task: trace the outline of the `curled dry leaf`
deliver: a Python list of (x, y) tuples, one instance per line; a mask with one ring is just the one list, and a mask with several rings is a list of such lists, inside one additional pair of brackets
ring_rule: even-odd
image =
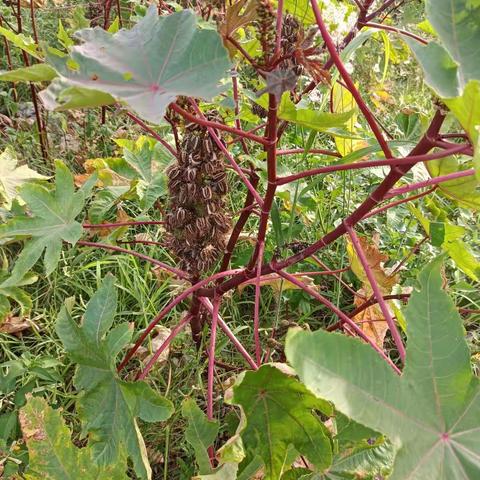
[[(151, 350), (145, 347), (140, 347), (137, 351), (135, 355), (146, 365), (152, 358), (154, 354), (162, 345), (171, 333), (171, 330), (167, 327), (161, 325), (157, 325), (154, 329), (154, 335), (151, 342), (151, 348), (152, 354), (148, 354)], [(167, 347), (162, 353), (157, 360), (154, 367), (158, 368), (164, 364), (168, 359), (170, 351), (170, 347)]]
[(0, 333), (13, 334), (17, 334), (32, 327), (32, 323), (29, 320), (22, 317), (14, 316), (7, 316), (4, 322), (0, 323)]
[[(260, 286), (269, 286), (277, 293), (281, 291), (290, 290), (296, 290), (300, 288), (291, 282), (282, 278), (276, 274), (269, 274), (261, 277), (260, 282)], [(319, 290), (319, 286), (314, 283), (314, 279), (308, 275), (294, 274), (298, 279), (298, 280), (303, 282), (307, 286), (313, 288), (311, 289)], [(244, 289), (247, 285), (255, 285), (256, 279), (252, 279), (242, 283), (238, 287), (239, 293), (242, 293)]]
[[(353, 317), (353, 319), (367, 336), (375, 342), (378, 346), (383, 347), (385, 336), (388, 329), (388, 325), (378, 304), (374, 304)], [(365, 301), (359, 296), (355, 296), (354, 303), (355, 307), (360, 307)], [(364, 297), (365, 294), (365, 289), (361, 289), (357, 292)]]

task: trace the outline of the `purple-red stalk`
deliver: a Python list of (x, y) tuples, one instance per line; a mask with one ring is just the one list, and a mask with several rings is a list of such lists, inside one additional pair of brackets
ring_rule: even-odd
[(382, 293), (363, 249), (356, 233), (352, 227), (347, 224), (346, 226), (347, 232), (350, 237), (353, 247), (364, 270), (371, 286), (383, 315), (389, 327), (393, 339), (397, 348), (400, 357), (403, 363), (405, 363), (406, 353), (398, 328), (384, 299)]

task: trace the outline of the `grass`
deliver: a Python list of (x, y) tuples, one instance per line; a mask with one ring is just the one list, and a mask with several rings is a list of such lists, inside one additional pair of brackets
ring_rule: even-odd
[[(0, 364), (13, 361), (21, 363), (26, 370), (16, 379), (14, 389), (0, 400), (0, 425), (6, 414), (22, 406), (27, 391), (44, 396), (54, 406), (63, 408), (65, 417), (74, 429), (76, 441), (80, 444), (78, 420), (74, 412), (75, 390), (73, 386), (74, 365), (69, 361), (55, 332), (55, 319), (65, 299), (74, 302), (73, 314), (80, 317), (86, 303), (107, 273), (114, 273), (119, 296), (117, 322), (133, 322), (136, 332), (141, 331), (155, 315), (176, 293), (169, 279), (158, 279), (148, 264), (131, 257), (85, 248), (71, 248), (64, 251), (60, 267), (47, 278), (38, 268), (39, 281), (27, 289), (34, 299), (31, 320), (35, 327), (17, 336), (0, 334)], [(197, 352), (187, 330), (172, 343), (168, 360), (148, 376), (148, 382), (175, 404), (176, 412), (164, 425), (140, 424), (157, 479), (186, 480), (195, 474), (193, 451), (184, 438), (185, 425), (180, 412), (181, 401), (191, 396), (203, 407), (206, 396), (206, 356), (204, 343)], [(335, 226), (382, 178), (383, 172), (374, 170), (369, 173), (348, 173), (324, 176), (313, 185), (303, 182), (280, 193), (278, 200), (284, 244), (294, 241), (313, 242)], [(62, 158), (78, 173), (85, 159), (115, 155), (114, 136), (138, 137), (140, 130), (114, 111), (108, 112), (106, 125), (100, 125), (98, 111), (75, 114), (49, 114), (48, 125), (51, 158)], [(314, 330), (335, 323), (335, 317), (300, 291), (283, 289), (279, 293), (264, 287), (261, 308), (261, 340), (273, 350), (272, 360), (283, 360), (281, 344), (289, 321)], [(381, 249), (390, 256), (389, 266), (402, 260), (424, 233), (404, 206), (385, 216), (365, 221), (360, 232), (369, 235), (381, 231)], [(220, 334), (217, 346), (218, 359), (227, 365), (217, 367), (215, 417), (224, 419), (216, 448), (234, 433), (239, 411), (223, 403), (222, 398), (233, 376), (245, 366), (226, 337)], [(242, 292), (232, 292), (222, 305), (221, 315), (249, 351), (253, 352), (252, 312), (254, 299), (253, 287), (248, 287)], [(41, 159), (35, 130), (30, 125), (15, 129), (5, 128), (0, 137), (0, 150), (11, 144), (24, 162), (42, 173), (51, 174), (51, 166)], [(413, 66), (392, 65), (392, 75), (399, 75), (401, 80), (390, 94), (395, 99), (400, 91), (415, 92), (400, 96), (402, 105), (410, 106), (413, 94), (421, 117), (429, 113), (427, 105), (431, 105), (430, 94), (414, 80)], [(449, 288), (461, 307), (480, 309), (480, 293), (465, 276), (449, 264), (447, 274), (452, 280)], [(451, 218), (457, 218), (468, 230), (469, 244), (479, 247), (479, 219), (459, 209), (440, 196), (434, 196)], [(347, 312), (353, 304), (353, 296), (335, 279), (322, 277), (319, 283), (322, 293)], [(422, 254), (411, 258), (402, 274), (403, 285), (413, 285), (416, 273), (426, 257), (434, 255), (439, 251), (428, 245), (423, 245)], [(323, 252), (321, 259), (334, 269), (348, 265), (344, 241), (338, 241)], [(49, 38), (54, 39), (58, 15), (68, 18), (68, 9), (58, 10), (53, 15), (38, 11), (38, 26)], [(325, 158), (296, 155), (282, 158), (281, 169), (313, 168)], [(465, 324), (473, 353), (479, 353), (480, 315), (467, 316)], [(1, 91), (4, 102), (0, 112), (21, 119), (11, 88), (6, 84)], [(385, 115), (388, 130), (398, 137), (402, 135), (394, 113), (399, 109), (386, 103), (377, 112)], [(287, 132), (284, 145), (302, 146), (307, 142), (308, 132), (293, 128)], [(243, 202), (243, 191), (233, 179), (229, 203), (231, 212), (241, 210)], [(163, 248), (136, 245), (138, 251), (171, 263), (172, 259)], [(235, 253), (232, 263), (234, 267), (242, 265), (251, 253), (251, 245), (246, 239)], [(360, 68), (356, 72), (357, 80), (368, 89), (379, 80), (370, 70)], [(181, 304), (161, 323), (168, 327), (175, 325), (186, 305)], [(367, 65), (378, 62), (380, 56), (373, 45), (358, 63)], [(161, 239), (161, 233), (154, 228), (128, 229), (129, 240), (135, 233), (146, 232), (154, 239)], [(329, 137), (318, 135), (313, 146), (323, 148), (334, 148)], [(350, 271), (340, 276), (357, 291), (361, 284)], [(271, 257), (277, 244), (277, 231), (268, 238), (267, 257)], [(22, 106), (29, 107), (28, 91), (22, 86), (18, 90)], [(245, 235), (255, 235), (257, 221), (253, 217), (246, 226)], [(1, 249), (13, 260), (17, 252), (14, 247), (6, 246)], [(262, 166), (261, 152), (257, 152), (256, 165)], [(130, 376), (140, 364), (138, 360), (131, 367)], [(133, 214), (135, 207), (127, 204), (125, 209)], [(15, 53), (15, 64), (20, 66), (20, 57)], [(202, 340), (208, 340), (207, 326)], [(301, 268), (313, 268), (311, 263)]]

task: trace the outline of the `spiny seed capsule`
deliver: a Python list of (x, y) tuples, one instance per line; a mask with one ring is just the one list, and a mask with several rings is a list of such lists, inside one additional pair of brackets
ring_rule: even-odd
[(206, 200), (210, 200), (212, 198), (213, 194), (212, 190), (209, 185), (204, 187), (202, 187), (201, 192), (202, 197)]

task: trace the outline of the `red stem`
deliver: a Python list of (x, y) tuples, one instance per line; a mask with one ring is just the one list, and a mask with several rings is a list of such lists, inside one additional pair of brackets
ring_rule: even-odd
[[(245, 348), (230, 329), (219, 314), (218, 319), (218, 324), (222, 329), (226, 335), (231, 341), (237, 350), (242, 356), (253, 370), (257, 370), (259, 368), (255, 362), (251, 357)], [(210, 313), (214, 312), (213, 311), (213, 306), (209, 299), (203, 297), (199, 297), (199, 300)]]
[(403, 199), (398, 200), (390, 203), (384, 206), (372, 211), (366, 215), (362, 220), (372, 217), (399, 205), (413, 201), (428, 195), (436, 190), (436, 187), (433, 188), (419, 194)]
[(374, 348), (379, 353), (381, 357), (387, 361), (397, 374), (401, 373), (397, 366), (392, 361), (375, 342), (371, 339), (360, 329), (356, 323), (327, 299), (311, 288), (293, 276), (284, 271), (278, 270), (277, 273), (306, 292), (319, 301), (333, 312), (353, 329), (355, 333)]
[(368, 262), (368, 260), (357, 236), (352, 226), (346, 225), (347, 232), (350, 237), (351, 241), (368, 279), (376, 298), (383, 315), (388, 325), (402, 362), (405, 363), (406, 353), (399, 331), (396, 324), (384, 299), (381, 291), (374, 274)]
[(423, 45), (427, 45), (428, 41), (417, 35), (411, 32), (391, 26), (381, 24), (372, 22), (367, 22), (363, 23), (360, 23), (360, 25), (367, 27), (379, 29), (396, 33), (409, 37), (423, 44)]
[(342, 156), (340, 153), (328, 150), (322, 149), (314, 149), (306, 150), (302, 148), (296, 148), (294, 149), (277, 150), (277, 156), (296, 154), (308, 153), (309, 154), (319, 154), (341, 158)]
[(207, 127), (213, 128), (218, 130), (225, 131), (243, 138), (249, 139), (263, 145), (267, 145), (269, 143), (263, 138), (245, 131), (240, 130), (234, 127), (230, 127), (226, 125), (220, 123), (207, 120), (204, 118), (200, 118), (196, 116), (191, 114), (174, 103), (170, 104), (170, 108), (191, 122), (195, 123), (202, 126)]
[(262, 241), (259, 246), (259, 252), (257, 262), (255, 285), (254, 315), (254, 332), (255, 354), (256, 361), (258, 365), (261, 365), (262, 351), (259, 329), (260, 329), (260, 313), (261, 291), (261, 272), (263, 260), (264, 250), (264, 242)]
[(124, 359), (116, 370), (121, 371), (132, 357), (149, 334), (154, 328), (174, 307), (209, 283), (223, 277), (232, 275), (243, 271), (238, 269), (227, 271), (219, 272), (198, 282), (185, 290), (181, 293), (173, 300), (163, 308), (149, 324), (131, 349), (127, 353)]
[(334, 43), (323, 21), (322, 15), (316, 0), (311, 0), (311, 4), (315, 15), (316, 21), (327, 48), (335, 65), (363, 114), (383, 151), (387, 158), (392, 158), (392, 153), (372, 113), (364, 101), (344, 65), (337, 51)]
[(185, 272), (179, 269), (170, 266), (162, 262), (144, 254), (114, 245), (104, 244), (96, 242), (82, 241), (78, 241), (77, 245), (85, 246), (104, 249), (128, 254), (132, 256), (136, 257), (149, 262), (183, 279), (188, 279), (189, 275)]
[(391, 198), (395, 196), (400, 195), (422, 188), (433, 185), (438, 185), (438, 184), (466, 177), (475, 175), (475, 169), (468, 169), (468, 170), (456, 172), (449, 174), (437, 177), (410, 185), (400, 188), (391, 190), (391, 191), (386, 198)]
[(455, 147), (431, 154), (412, 155), (402, 158), (393, 158), (382, 160), (374, 160), (355, 163), (325, 166), (284, 177), (278, 178), (277, 185), (282, 185), (307, 177), (315, 175), (335, 172), (353, 170), (383, 166), (397, 167), (444, 158), (461, 152), (470, 147), (463, 145), (456, 145)]
[(129, 221), (125, 222), (108, 223), (102, 224), (89, 224), (87, 223), (83, 224), (83, 228), (90, 229), (114, 228), (126, 226), (153, 225), (163, 225), (166, 223), (163, 221)]
[(216, 297), (213, 301), (213, 308), (210, 335), (210, 341), (208, 353), (208, 362), (207, 385), (207, 416), (209, 420), (213, 420), (213, 395), (214, 379), (215, 357), (215, 351), (217, 330), (220, 304), (221, 302), (221, 297)]
[(155, 131), (139, 118), (130, 112), (126, 111), (126, 115), (130, 118), (164, 146), (173, 156), (178, 157), (178, 152)]
[(160, 356), (169, 346), (170, 344), (176, 337), (185, 327), (189, 322), (191, 318), (191, 315), (187, 314), (174, 328), (162, 344), (156, 351), (152, 357), (141, 372), (136, 376), (136, 380), (144, 380)]

